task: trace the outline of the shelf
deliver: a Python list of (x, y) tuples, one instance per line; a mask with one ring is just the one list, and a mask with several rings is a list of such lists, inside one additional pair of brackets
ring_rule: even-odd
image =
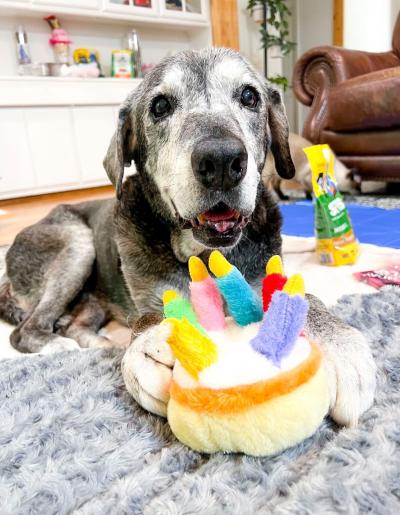
[(45, 5), (35, 5), (23, 3), (17, 3), (11, 0), (0, 2), (0, 15), (8, 16), (19, 15), (34, 17), (42, 17), (47, 16), (50, 12), (55, 12), (66, 20), (89, 19), (92, 21), (119, 24), (132, 24), (133, 21), (137, 27), (143, 26), (168, 29), (172, 30), (199, 29), (209, 28), (209, 21), (185, 18), (180, 19), (176, 16), (170, 18), (158, 15), (135, 15), (128, 12), (120, 13), (74, 8), (59, 6), (55, 9)]
[(0, 76), (0, 107), (48, 106), (99, 105), (111, 105), (120, 104), (127, 94), (139, 85), (142, 79), (91, 78), (86, 79), (80, 78)]

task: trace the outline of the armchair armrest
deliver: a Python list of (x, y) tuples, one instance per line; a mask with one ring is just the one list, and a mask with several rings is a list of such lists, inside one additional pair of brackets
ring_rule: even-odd
[(302, 55), (295, 65), (293, 75), (293, 87), (295, 94), (299, 101), (306, 105), (311, 105), (317, 89), (323, 88), (330, 88), (348, 79), (361, 75), (391, 67), (400, 66), (400, 58), (393, 52), (375, 53), (345, 49), (341, 47), (325, 46), (321, 46), (309, 50)]
[(304, 105), (311, 105), (316, 89), (321, 86), (332, 87), (348, 79), (387, 68), (391, 68), (395, 66), (400, 66), (400, 58), (393, 52), (384, 52), (380, 53), (366, 52), (358, 50), (350, 50), (346, 48), (329, 46), (322, 46), (310, 49), (302, 55), (295, 65), (293, 73), (293, 88), (296, 96)]
[(400, 66), (400, 59), (394, 52), (374, 53), (345, 49), (340, 47), (324, 46), (311, 49), (302, 55), (295, 65), (293, 75), (293, 90), (299, 101), (311, 108), (303, 129), (303, 136), (315, 143), (319, 143), (321, 133), (325, 126), (327, 118), (327, 99), (329, 91), (334, 87), (348, 79), (379, 70)]

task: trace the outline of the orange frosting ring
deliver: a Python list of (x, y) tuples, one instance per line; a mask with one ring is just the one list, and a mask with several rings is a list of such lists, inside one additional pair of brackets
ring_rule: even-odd
[(275, 377), (247, 385), (218, 389), (214, 389), (202, 387), (190, 388), (183, 388), (173, 380), (170, 389), (170, 396), (177, 402), (195, 411), (219, 414), (238, 413), (282, 395), (288, 394), (309, 380), (317, 371), (321, 364), (322, 357), (320, 349), (314, 342), (310, 342), (311, 348), (308, 358), (292, 370), (283, 372)]

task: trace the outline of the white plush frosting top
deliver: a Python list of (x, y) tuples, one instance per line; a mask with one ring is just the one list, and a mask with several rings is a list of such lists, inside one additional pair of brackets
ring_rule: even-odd
[(253, 349), (250, 342), (258, 333), (261, 322), (251, 324), (241, 328), (229, 317), (226, 321), (226, 328), (222, 331), (209, 331), (208, 335), (218, 347), (218, 358), (217, 362), (202, 370), (197, 382), (183, 367), (177, 360), (174, 370), (174, 379), (181, 387), (192, 388), (201, 386), (216, 389), (225, 388), (254, 383), (263, 380), (269, 379), (285, 371), (291, 370), (307, 359), (311, 350), (310, 345), (306, 338), (300, 336), (289, 355), (282, 359), (279, 368), (264, 356)]

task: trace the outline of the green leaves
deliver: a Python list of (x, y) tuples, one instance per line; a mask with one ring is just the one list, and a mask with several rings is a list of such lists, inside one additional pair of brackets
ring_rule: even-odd
[[(286, 4), (286, 0), (248, 0), (247, 9), (251, 12), (258, 6), (262, 7), (266, 6), (267, 10), (266, 26), (262, 25), (260, 31), (262, 47), (268, 49), (274, 47), (278, 47), (283, 55), (287, 55), (294, 50), (297, 44), (289, 39), (289, 20), (291, 12)], [(268, 77), (268, 80), (282, 87), (285, 91), (288, 86), (288, 81), (286, 77), (278, 75), (274, 77)]]
[(270, 82), (275, 84), (283, 89), (283, 91), (286, 91), (289, 86), (289, 82), (287, 78), (287, 77), (280, 75), (274, 75), (276, 76), (268, 77), (268, 79)]

